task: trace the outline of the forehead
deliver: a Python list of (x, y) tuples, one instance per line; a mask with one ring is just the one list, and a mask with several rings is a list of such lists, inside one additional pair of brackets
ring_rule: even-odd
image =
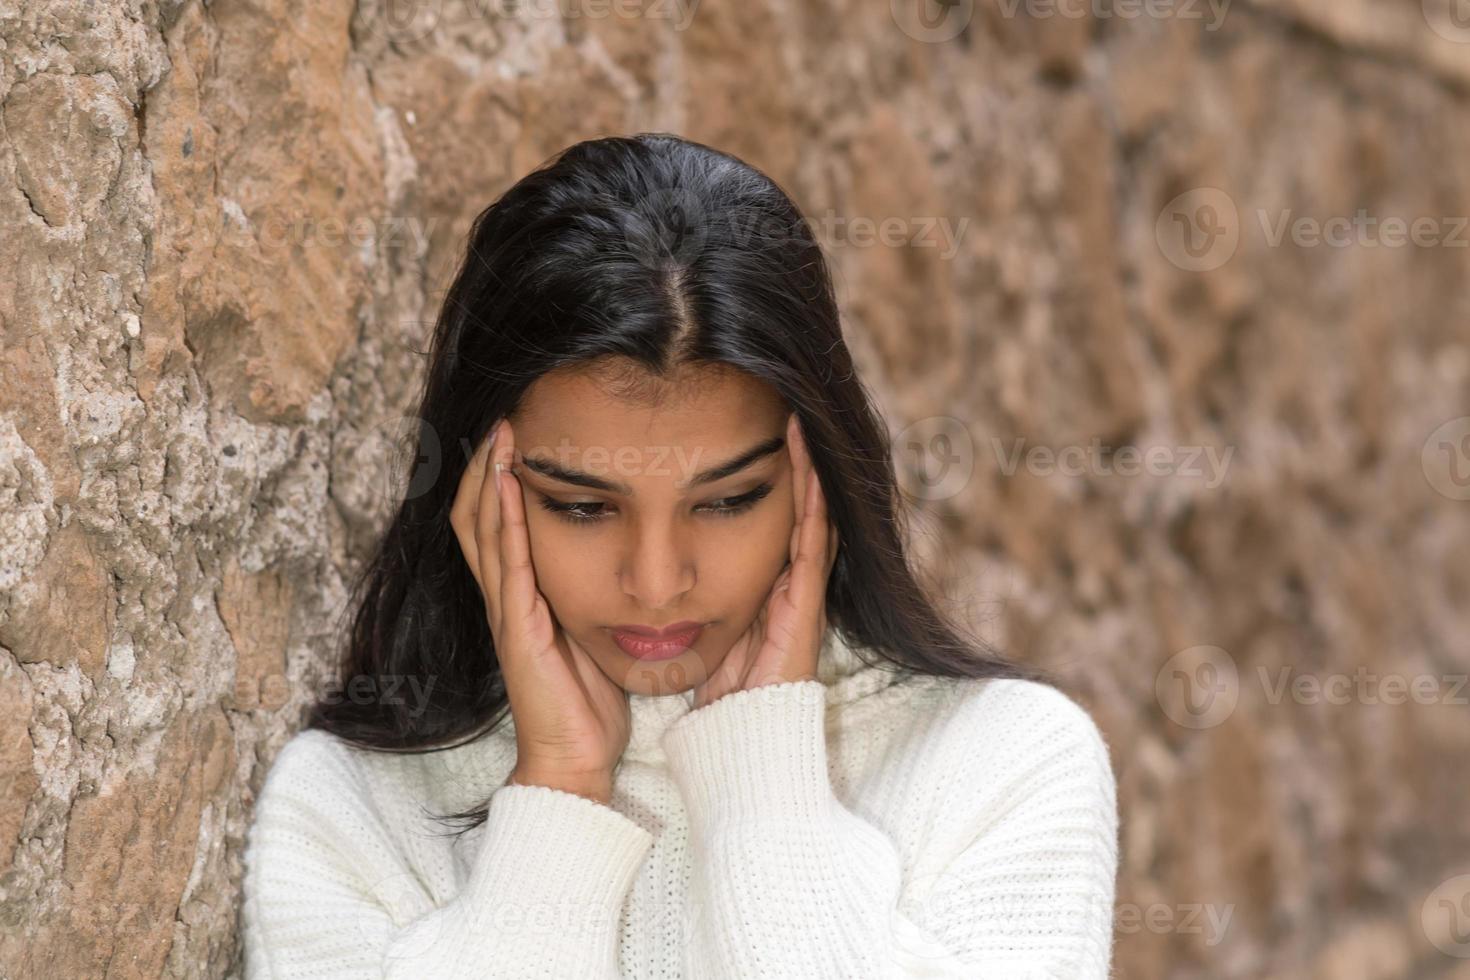
[(744, 449), (760, 439), (783, 432), (787, 411), (773, 386), (733, 367), (719, 366), (686, 367), (668, 378), (658, 378), (635, 364), (616, 360), (550, 372), (538, 379), (524, 395), (513, 416), (517, 444), (527, 453), (540, 446), (552, 450), (565, 441), (585, 451), (593, 448), (612, 453), (629, 446), (641, 451), (681, 447), (691, 452), (701, 448), (711, 462)]

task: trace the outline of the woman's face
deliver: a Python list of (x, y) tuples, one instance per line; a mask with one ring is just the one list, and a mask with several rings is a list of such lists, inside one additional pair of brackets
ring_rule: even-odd
[[(787, 560), (794, 522), (792, 464), (784, 436), (789, 415), (773, 387), (740, 371), (707, 368), (687, 371), (673, 383), (630, 396), (610, 382), (627, 377), (587, 367), (550, 373), (537, 380), (511, 415), (533, 564), (538, 585), (562, 629), (587, 652), (608, 677), (632, 693), (658, 695), (683, 692), (709, 677), (759, 612)], [(627, 653), (614, 639), (613, 628), (631, 625), (660, 629), (687, 620), (705, 626), (691, 647), (667, 659), (644, 660)]]

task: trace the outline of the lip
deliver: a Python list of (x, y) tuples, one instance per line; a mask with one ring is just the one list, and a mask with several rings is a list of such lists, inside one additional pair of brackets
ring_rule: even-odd
[(661, 630), (642, 625), (622, 625), (611, 628), (612, 639), (628, 655), (641, 660), (656, 660), (667, 659), (681, 655), (691, 648), (703, 631), (703, 624), (687, 621), (670, 625)]

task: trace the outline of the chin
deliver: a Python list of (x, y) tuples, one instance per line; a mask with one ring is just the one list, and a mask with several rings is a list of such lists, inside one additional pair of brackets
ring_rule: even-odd
[(690, 650), (678, 656), (661, 660), (646, 661), (630, 656), (614, 645), (614, 652), (621, 665), (614, 680), (629, 693), (647, 696), (660, 696), (680, 694), (692, 689), (709, 677), (720, 661), (708, 666), (697, 650)]

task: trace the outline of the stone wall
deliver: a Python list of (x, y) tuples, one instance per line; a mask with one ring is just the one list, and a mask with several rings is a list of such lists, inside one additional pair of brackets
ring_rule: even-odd
[(1470, 977), (1470, 783), (1467, 779), (1470, 592), (1470, 29), (1461, 0), (958, 0), (942, 20), (918, 21), (906, 0), (655, 0), (542, 2), (285, 0), (59, 2), (0, 5), (0, 924), (0, 977), (223, 977), (238, 974), (237, 906), (244, 835), (264, 771), (326, 676), (348, 580), (387, 510), (399, 418), (413, 407), (426, 332), (472, 216), (517, 177), (569, 142), (609, 133), (669, 129), (738, 153), (787, 186), (828, 237), (853, 347), (894, 426), (919, 551), (961, 614), (1009, 653), (1057, 668), (1109, 736), (1124, 810), (1115, 974), (1121, 979)]

